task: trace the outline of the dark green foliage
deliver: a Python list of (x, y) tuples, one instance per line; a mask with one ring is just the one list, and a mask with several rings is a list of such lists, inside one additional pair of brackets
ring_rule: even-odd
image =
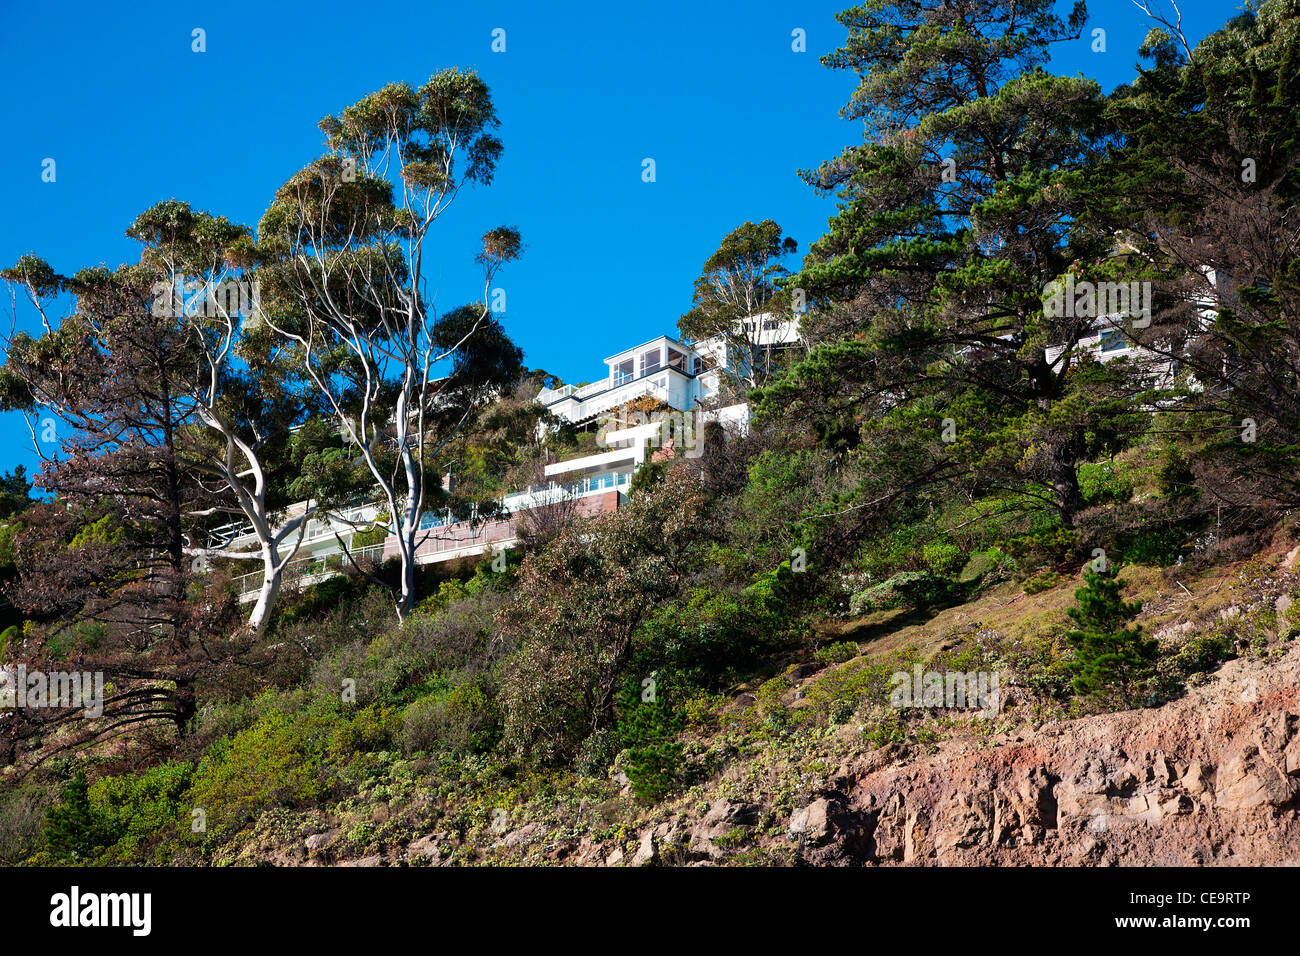
[(7, 519), (25, 510), (33, 501), (31, 496), (32, 484), (27, 480), (25, 467), (19, 464), (13, 470), (0, 475), (0, 519)]
[(108, 842), (103, 822), (94, 811), (89, 800), (89, 790), (84, 771), (79, 769), (74, 777), (64, 786), (62, 803), (51, 808), (47, 813), (44, 835), (51, 851), (62, 862), (91, 862)]
[(683, 717), (671, 707), (672, 683), (660, 674), (654, 674), (640, 682), (630, 677), (624, 684), (617, 727), (620, 740), (627, 752), (625, 771), (635, 795), (643, 801), (653, 802), (669, 794), (680, 782), (684, 766), (683, 745), (675, 738), (683, 726)]
[(1067, 665), (1073, 677), (1073, 688), (1081, 695), (1103, 702), (1116, 695), (1127, 708), (1133, 706), (1136, 694), (1143, 681), (1153, 673), (1159, 642), (1143, 637), (1141, 628), (1126, 626), (1141, 610), (1140, 602), (1126, 603), (1121, 596), (1122, 581), (1118, 580), (1116, 567), (1111, 566), (1102, 571), (1085, 570), (1085, 585), (1076, 591), (1076, 606), (1067, 610), (1078, 629), (1066, 633), (1066, 640), (1075, 653)]
[(850, 607), (851, 613), (863, 614), (875, 611), (905, 608), (922, 610), (956, 600), (964, 593), (964, 586), (947, 577), (927, 571), (907, 571), (893, 575), (887, 580), (853, 595)]
[(1077, 553), (1080, 545), (1080, 537), (1077, 531), (1056, 526), (1015, 537), (1005, 542), (1004, 549), (1014, 562), (1019, 576), (1026, 577), (1041, 569), (1067, 561)]
[(1156, 526), (1137, 530), (1120, 536), (1116, 547), (1125, 563), (1163, 566), (1175, 563), (1181, 555), (1190, 550), (1191, 534), (1185, 529), (1177, 526), (1165, 527)]
[(761, 666), (763, 661), (795, 644), (805, 626), (798, 597), (798, 578), (785, 563), (775, 571), (757, 577), (756, 582), (737, 592), (702, 587), (694, 589), (687, 599), (662, 603), (648, 618), (636, 642), (636, 667), (646, 670), (665, 666), (702, 688), (718, 689)]
[(835, 664), (847, 662), (860, 654), (861, 650), (859, 644), (853, 641), (843, 641), (834, 643), (819, 649), (814, 654), (814, 660), (824, 664)]

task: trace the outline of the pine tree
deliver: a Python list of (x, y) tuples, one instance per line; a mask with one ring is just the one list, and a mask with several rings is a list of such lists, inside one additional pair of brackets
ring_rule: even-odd
[(1153, 671), (1158, 647), (1157, 641), (1143, 637), (1141, 627), (1125, 626), (1140, 613), (1141, 602), (1124, 602), (1120, 592), (1123, 585), (1113, 565), (1099, 571), (1085, 571), (1085, 585), (1076, 591), (1076, 605), (1067, 612), (1079, 629), (1067, 632), (1066, 639), (1075, 652), (1074, 659), (1067, 663), (1077, 693), (1100, 701), (1117, 692), (1126, 707), (1133, 707), (1133, 695), (1137, 685)]
[(88, 796), (88, 785), (83, 771), (78, 770), (76, 776), (65, 785), (61, 804), (51, 808), (46, 814), (45, 835), (52, 851), (61, 858), (77, 861), (84, 861), (94, 857), (101, 844), (99, 837), (100, 829)]
[[(1114, 255), (1113, 229), (1094, 230), (1084, 214), (1097, 199), (1088, 178), (1109, 144), (1100, 86), (1081, 77), (1057, 77), (1045, 71), (1051, 48), (1077, 40), (1087, 15), (1080, 1), (1062, 18), (1054, 0), (996, 3), (985, 0), (867, 0), (836, 17), (850, 31), (845, 44), (822, 62), (857, 74), (861, 81), (843, 115), (864, 123), (865, 140), (804, 176), (812, 186), (839, 199), (839, 210), (784, 289), (803, 289), (814, 307), (807, 333), (819, 343), (808, 358), (756, 399), (759, 414), (787, 409), (836, 442), (858, 427), (864, 444), (911, 442), (930, 435), (929, 446), (908, 449), (904, 462), (934, 462), (916, 469), (918, 485), (979, 483), (1024, 488), (1018, 506), (1035, 511), (1046, 501), (1068, 528), (1083, 505), (1077, 467), (1094, 456), (1123, 446), (1143, 422), (1121, 418), (1128, 387), (1119, 365), (1081, 369), (1083, 361), (1071, 347), (1095, 334), (1095, 303), (1060, 314), (1047, 292), (1068, 279), (1132, 278)], [(956, 427), (952, 437), (939, 437), (945, 418)], [(842, 421), (849, 394), (856, 422)]]

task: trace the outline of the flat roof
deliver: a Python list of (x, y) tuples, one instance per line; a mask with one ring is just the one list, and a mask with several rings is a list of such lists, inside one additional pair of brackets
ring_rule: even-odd
[(606, 364), (631, 352), (635, 352), (657, 342), (664, 341), (670, 343), (687, 352), (694, 354), (693, 347), (686, 345), (678, 340), (666, 335), (660, 335), (638, 345), (617, 352), (603, 360)]

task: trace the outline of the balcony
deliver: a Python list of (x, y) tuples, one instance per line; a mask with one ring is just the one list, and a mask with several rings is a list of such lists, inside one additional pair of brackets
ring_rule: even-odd
[(690, 377), (675, 369), (661, 369), (657, 372), (616, 386), (608, 378), (581, 388), (565, 386), (560, 389), (544, 389), (537, 397), (538, 402), (556, 411), (571, 422), (585, 421), (640, 397), (650, 396), (670, 405), (669, 377), (675, 374), (688, 381)]

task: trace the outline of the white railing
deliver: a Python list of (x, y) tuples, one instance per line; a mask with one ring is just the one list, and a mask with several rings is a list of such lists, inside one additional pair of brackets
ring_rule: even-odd
[[(383, 507), (374, 502), (321, 512), (319, 517), (309, 518), (300, 543), (305, 546), (333, 536), (335, 531), (346, 532), (355, 530), (354, 524), (368, 524)], [(214, 530), (212, 536), (217, 536), (223, 545), (245, 543), (256, 539), (251, 524), (232, 524)], [(284, 543), (298, 540), (296, 534)], [(326, 518), (335, 518), (332, 523)], [(227, 530), (236, 529), (238, 533)]]
[(626, 490), (631, 481), (631, 472), (617, 472), (569, 483), (550, 482), (544, 487), (536, 487), (523, 492), (513, 493), (502, 498), (502, 508), (511, 514), (568, 499), (615, 489)]
[[(546, 486), (506, 495), (500, 500), (506, 516), (565, 500), (612, 490), (626, 491), (631, 482), (632, 472), (613, 472), (568, 483), (551, 482)], [(342, 550), (320, 555), (309, 555), (293, 559), (285, 567), (283, 579), (286, 584), (310, 584), (331, 577), (367, 560), (382, 561), (386, 544), (382, 543), (350, 550), (351, 562)], [(260, 570), (233, 578), (241, 600), (247, 600), (260, 591), (265, 576)], [(436, 519), (427, 523), (421, 521), (421, 530), (449, 528), (472, 523), (476, 516), (464, 522)], [(463, 547), (471, 549), (482, 546), (467, 543)], [(377, 506), (358, 506), (357, 510)]]
[[(382, 543), (355, 549), (350, 552), (352, 561), (348, 560), (342, 550), (323, 555), (297, 558), (287, 564), (283, 573), (282, 582), (289, 583), (296, 581), (303, 584), (314, 583), (352, 567), (354, 562), (360, 564), (366, 560), (382, 561), (385, 545)], [(242, 600), (260, 591), (264, 577), (261, 570), (232, 579)]]
[(665, 385), (659, 385), (655, 380), (647, 378), (637, 380), (614, 389), (608, 390), (597, 396), (581, 402), (574, 419), (577, 420), (586, 419), (617, 407), (631, 400), (647, 395), (651, 395), (665, 402), (669, 400), (669, 388)]

